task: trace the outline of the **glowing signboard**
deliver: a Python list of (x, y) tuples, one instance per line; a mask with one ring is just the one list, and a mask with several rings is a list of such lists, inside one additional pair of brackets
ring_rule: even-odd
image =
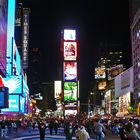
[(8, 111), (13, 112), (19, 112), (19, 95), (9, 95), (9, 108), (2, 109), (2, 112), (10, 112)]
[(77, 99), (77, 82), (64, 82), (64, 101), (76, 101)]
[(76, 60), (77, 56), (77, 43), (75, 42), (64, 42), (64, 60)]
[(76, 40), (76, 31), (74, 30), (65, 29), (64, 32), (64, 40)]
[(77, 81), (77, 62), (67, 61), (65, 62), (64, 63), (64, 81)]

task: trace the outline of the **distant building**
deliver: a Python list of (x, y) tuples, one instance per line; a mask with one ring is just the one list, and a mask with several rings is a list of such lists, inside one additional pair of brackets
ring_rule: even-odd
[[(114, 78), (114, 77), (121, 73), (122, 72), (123, 72), (126, 67), (124, 58), (124, 53), (118, 49), (119, 50), (115, 50), (113, 51), (112, 49), (108, 49), (108, 51), (104, 51), (101, 56), (99, 60), (96, 68), (95, 69), (96, 91), (96, 105), (100, 105), (102, 104), (102, 100), (104, 100), (104, 95), (105, 91), (109, 85), (113, 85), (110, 83)], [(111, 88), (112, 90), (112, 87)]]
[(132, 49), (132, 60), (134, 71), (134, 86), (133, 84), (134, 88), (134, 92), (133, 95), (135, 108), (137, 106), (140, 100), (140, 1), (138, 0), (132, 0), (134, 1), (130, 1), (130, 4), (132, 8), (130, 9), (131, 17), (130, 22), (131, 20), (131, 33)]

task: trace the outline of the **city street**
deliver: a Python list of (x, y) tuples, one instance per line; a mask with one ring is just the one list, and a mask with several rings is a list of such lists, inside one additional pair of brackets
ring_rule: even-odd
[[(0, 140), (37, 140), (41, 139), (39, 137), (39, 131), (37, 129), (31, 132), (28, 132), (28, 130), (19, 129), (17, 133), (15, 132), (13, 132), (5, 138), (0, 138)], [(46, 139), (44, 140), (57, 140), (55, 139), (61, 140), (65, 140), (65, 135), (64, 137), (63, 129), (59, 129), (59, 130), (57, 135), (53, 134), (52, 136), (50, 135), (48, 129), (46, 131)], [(119, 136), (112, 135), (109, 131), (108, 133), (107, 131), (106, 140), (120, 140)], [(91, 136), (91, 140), (95, 140), (95, 139), (94, 135), (92, 138)], [(73, 137), (73, 140), (77, 139), (74, 137)]]

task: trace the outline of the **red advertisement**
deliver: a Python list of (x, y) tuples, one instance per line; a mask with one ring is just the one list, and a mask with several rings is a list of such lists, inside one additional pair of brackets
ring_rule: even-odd
[(77, 56), (77, 43), (75, 42), (64, 42), (64, 60), (76, 60)]
[(64, 62), (64, 81), (77, 81), (77, 62), (67, 61), (69, 62)]

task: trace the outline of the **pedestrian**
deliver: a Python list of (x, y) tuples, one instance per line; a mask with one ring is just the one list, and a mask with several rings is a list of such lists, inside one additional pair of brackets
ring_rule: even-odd
[(51, 119), (48, 126), (50, 133), (50, 135), (52, 135), (54, 126), (54, 123)]
[(39, 124), (38, 129), (39, 127), (40, 140), (45, 140), (45, 135), (46, 125), (42, 119), (41, 122)]
[(132, 128), (130, 132), (130, 133), (127, 134), (127, 136), (128, 140), (140, 140), (140, 137), (137, 131), (138, 125), (136, 124), (132, 124)]
[(55, 135), (57, 135), (58, 130), (59, 126), (57, 119), (56, 121), (55, 119), (54, 126)]
[(127, 140), (126, 130), (125, 129), (124, 124), (120, 123), (119, 134), (119, 135), (121, 139), (122, 140)]
[(84, 126), (81, 125), (80, 128), (80, 132), (78, 134), (78, 140), (90, 140), (90, 138), (89, 134), (86, 130)]
[(73, 132), (73, 127), (72, 122), (66, 122), (65, 126), (64, 127), (64, 132), (66, 136), (66, 140), (72, 140)]
[(105, 129), (104, 125), (100, 123), (100, 119), (95, 119), (94, 128), (95, 133), (96, 137), (96, 140), (104, 140), (105, 136)]

